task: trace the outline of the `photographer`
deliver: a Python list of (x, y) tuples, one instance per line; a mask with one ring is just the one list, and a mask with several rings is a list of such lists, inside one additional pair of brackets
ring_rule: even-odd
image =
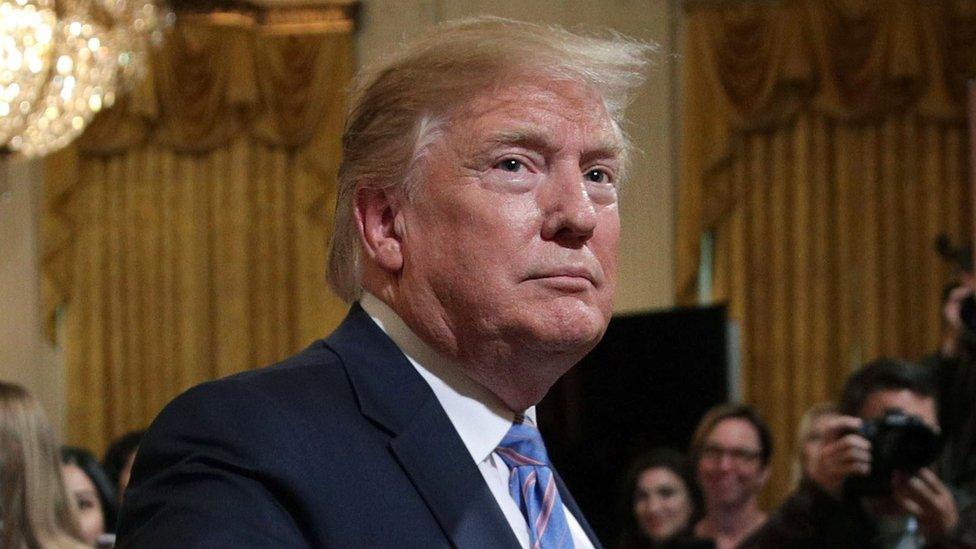
[(970, 520), (961, 521), (958, 504), (952, 492), (929, 467), (938, 452), (936, 386), (930, 371), (915, 364), (903, 361), (882, 359), (866, 365), (847, 380), (842, 393), (839, 416), (831, 418), (826, 428), (826, 442), (799, 487), (760, 530), (739, 547), (810, 547), (899, 549), (973, 547)]
[(921, 363), (933, 372), (937, 381), (939, 396), (938, 416), (945, 444), (938, 463), (941, 477), (956, 488), (963, 490), (971, 497), (976, 493), (976, 409), (973, 405), (973, 397), (976, 393), (976, 300), (973, 295), (976, 284), (972, 246), (953, 246), (948, 236), (942, 234), (937, 241), (936, 248), (952, 269), (952, 281), (944, 290), (941, 304), (942, 316), (942, 337), (938, 351), (922, 359)]
[(923, 359), (921, 363), (933, 372), (937, 381), (940, 398), (938, 415), (945, 442), (945, 447), (939, 460), (939, 468), (944, 479), (972, 495), (976, 486), (976, 409), (973, 405), (973, 397), (976, 393), (976, 326), (976, 302), (974, 298), (974, 281), (972, 273), (963, 273), (962, 282), (946, 291), (943, 300), (943, 338), (938, 352)]

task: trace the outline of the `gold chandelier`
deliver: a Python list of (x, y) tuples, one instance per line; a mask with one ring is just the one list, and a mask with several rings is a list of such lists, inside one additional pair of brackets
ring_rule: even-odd
[(154, 0), (0, 0), (0, 149), (7, 149), (29, 157), (41, 156), (65, 146), (81, 133), (97, 112), (109, 106), (146, 73), (150, 44), (161, 42), (163, 23), (172, 22), (172, 12), (165, 12)]

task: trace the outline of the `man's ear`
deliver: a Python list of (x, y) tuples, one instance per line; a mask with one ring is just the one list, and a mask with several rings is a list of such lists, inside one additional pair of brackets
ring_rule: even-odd
[(400, 202), (389, 189), (367, 188), (359, 188), (355, 194), (354, 208), (365, 256), (370, 259), (382, 269), (391, 273), (399, 272), (403, 265), (402, 242), (403, 230), (400, 212)]

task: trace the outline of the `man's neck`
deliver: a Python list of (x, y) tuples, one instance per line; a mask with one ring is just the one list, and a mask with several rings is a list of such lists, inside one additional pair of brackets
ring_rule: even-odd
[(752, 499), (744, 505), (710, 507), (708, 514), (699, 522), (696, 533), (705, 537), (717, 538), (719, 537), (739, 540), (758, 526), (766, 517), (765, 513), (760, 510), (756, 499)]
[(396, 301), (395, 296), (382, 295), (366, 292), (363, 298), (374, 300), (391, 312), (421, 341), (459, 371), (495, 395), (513, 412), (521, 412), (535, 405), (545, 396), (552, 384), (574, 364), (579, 357), (565, 357), (551, 353), (532, 357), (529, 350), (520, 346), (514, 346), (501, 339), (485, 341), (466, 341), (453, 332), (444, 318), (429, 318), (416, 314), (418, 309)]

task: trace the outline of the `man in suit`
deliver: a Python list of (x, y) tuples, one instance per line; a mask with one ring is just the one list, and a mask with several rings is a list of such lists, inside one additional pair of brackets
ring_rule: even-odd
[(619, 232), (617, 193), (625, 169), (627, 144), (620, 127), (628, 92), (640, 83), (648, 47), (627, 40), (584, 37), (557, 29), (497, 19), (482, 19), (446, 24), (363, 80), (346, 125), (328, 277), (336, 292), (354, 305), (335, 333), (280, 364), (202, 385), (180, 396), (163, 411), (143, 439), (120, 520), (120, 547), (591, 547), (599, 543), (548, 460), (536, 427), (534, 407), (557, 379), (599, 342), (611, 316)]

